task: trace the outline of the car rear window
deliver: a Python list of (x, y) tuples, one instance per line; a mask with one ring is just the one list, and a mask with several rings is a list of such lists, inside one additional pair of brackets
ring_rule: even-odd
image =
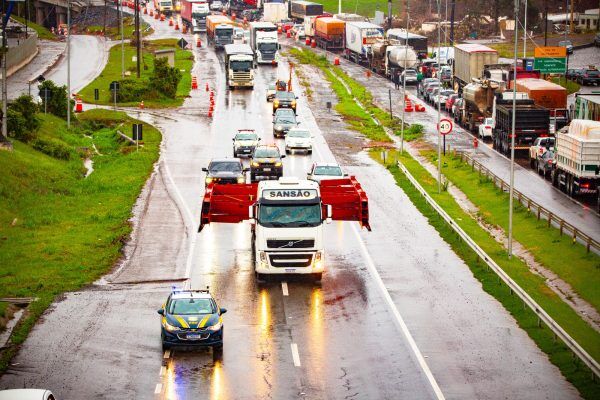
[(585, 73), (589, 76), (595, 77), (600, 76), (600, 72), (597, 70), (586, 70)]
[(310, 136), (310, 132), (308, 131), (296, 130), (292, 130), (290, 131), (289, 131), (287, 136), (290, 137), (309, 138)]
[(322, 175), (337, 176), (341, 176), (343, 175), (340, 167), (338, 166), (316, 166), (314, 170), (314, 175)]
[(237, 140), (257, 140), (257, 136), (258, 135), (249, 133), (247, 134), (237, 134), (235, 138)]
[(242, 169), (241, 164), (238, 162), (230, 162), (224, 161), (222, 162), (211, 162), (208, 169), (212, 172), (224, 172), (222, 171), (240, 172)]

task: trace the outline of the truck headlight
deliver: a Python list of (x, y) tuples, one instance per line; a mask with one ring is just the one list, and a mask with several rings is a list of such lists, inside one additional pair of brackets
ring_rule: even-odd
[(280, 125), (276, 125), (275, 128), (275, 130), (280, 131), (284, 130), (283, 129), (283, 126)]
[(276, 162), (275, 165), (275, 167), (279, 167), (282, 166), (282, 162)]
[(168, 323), (166, 319), (164, 319), (162, 324), (165, 329), (170, 332), (176, 331), (181, 329), (180, 328), (172, 325)]
[(242, 184), (245, 183), (245, 177), (242, 176), (237, 178), (237, 182), (238, 184)]
[(259, 258), (261, 262), (266, 264), (267, 263), (267, 259), (266, 252), (262, 251), (260, 251), (259, 254)]
[(220, 321), (215, 324), (211, 326), (210, 325), (207, 329), (211, 331), (217, 331), (221, 329), (223, 324), (222, 323), (221, 321)]
[(323, 268), (323, 255), (321, 251), (317, 251), (315, 254), (315, 255), (313, 263), (313, 269), (318, 270), (322, 270)]
[(252, 167), (259, 167), (260, 164), (258, 162), (254, 161), (252, 161), (251, 164)]

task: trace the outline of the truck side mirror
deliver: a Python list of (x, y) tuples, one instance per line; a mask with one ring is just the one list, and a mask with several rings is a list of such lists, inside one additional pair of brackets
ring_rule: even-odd
[(203, 173), (204, 172), (208, 172), (208, 170), (205, 166), (204, 168), (202, 168)]
[(253, 224), (257, 221), (255, 221), (254, 209), (254, 205), (252, 205), (250, 206), (249, 207), (248, 213), (249, 217), (249, 221), (252, 225)]
[(332, 219), (332, 205), (326, 205), (327, 215), (326, 219), (326, 223), (331, 223)]
[(282, 49), (281, 48), (281, 44), (278, 44), (278, 50)]
[(160, 308), (162, 309), (157, 310), (157, 313), (164, 316), (165, 312), (164, 313), (164, 309)]

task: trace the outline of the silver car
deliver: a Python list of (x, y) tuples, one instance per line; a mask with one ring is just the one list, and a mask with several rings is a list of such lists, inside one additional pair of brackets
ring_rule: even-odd
[(325, 163), (319, 162), (313, 164), (310, 170), (307, 175), (307, 179), (315, 181), (320, 182), (324, 180), (341, 179), (347, 176), (347, 175), (339, 165), (335, 163)]

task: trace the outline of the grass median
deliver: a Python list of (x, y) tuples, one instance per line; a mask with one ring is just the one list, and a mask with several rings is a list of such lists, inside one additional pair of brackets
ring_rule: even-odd
[[(44, 142), (70, 149), (69, 159), (52, 157), (47, 148), (31, 146), (14, 140), (14, 152), (0, 152), (0, 195), (4, 205), (0, 210), (0, 278), (0, 297), (34, 297), (38, 299), (30, 304), (24, 317), (12, 333), (11, 346), (0, 355), (0, 371), (4, 371), (19, 345), (23, 343), (37, 319), (56, 298), (66, 292), (78, 290), (107, 273), (121, 256), (121, 249), (131, 230), (129, 220), (132, 208), (158, 157), (161, 136), (158, 130), (147, 124), (144, 128), (144, 144), (137, 150), (120, 139), (115, 130), (129, 133), (134, 120), (121, 113), (104, 110), (92, 110), (80, 115), (75, 127), (68, 131), (65, 121), (50, 115), (40, 115), (42, 123), (38, 135)], [(84, 179), (83, 156), (93, 159), (93, 172)], [(100, 154), (96, 154), (94, 145)]]
[[(118, 106), (137, 107), (142, 100), (146, 108), (162, 108), (177, 107), (183, 104), (191, 89), (191, 70), (193, 66), (193, 55), (191, 51), (179, 49), (176, 39), (162, 39), (145, 42), (140, 81), (147, 81), (151, 78), (154, 67), (154, 50), (171, 49), (175, 50), (175, 67), (181, 71), (182, 77), (177, 87), (176, 98), (170, 98), (146, 99), (142, 98), (133, 102), (116, 103)], [(109, 87), (111, 82), (121, 80), (122, 63), (121, 58), (121, 45), (115, 45), (110, 50), (108, 62), (101, 74), (93, 81), (78, 93), (84, 102), (92, 104), (113, 105), (114, 101)], [(125, 70), (131, 74), (128, 79), (135, 80), (136, 62), (132, 60), (136, 53), (136, 48), (125, 43)], [(99, 101), (94, 100), (94, 89), (99, 89)]]
[(50, 40), (58, 40), (58, 37), (51, 32), (51, 31), (44, 27), (26, 19), (22, 17), (14, 15), (10, 17), (23, 24), (27, 24), (28, 28), (36, 31), (39, 39)]
[[(135, 29), (134, 17), (124, 17), (123, 20), (123, 37), (126, 39), (132, 39), (134, 35)], [(105, 36), (113, 40), (120, 40), (121, 37), (120, 26), (106, 26)], [(153, 33), (154, 31), (149, 24), (142, 20), (140, 20), (140, 25), (141, 35), (144, 37), (149, 35)], [(104, 27), (100, 25), (91, 25), (86, 28), (86, 31), (91, 34), (101, 34)]]

